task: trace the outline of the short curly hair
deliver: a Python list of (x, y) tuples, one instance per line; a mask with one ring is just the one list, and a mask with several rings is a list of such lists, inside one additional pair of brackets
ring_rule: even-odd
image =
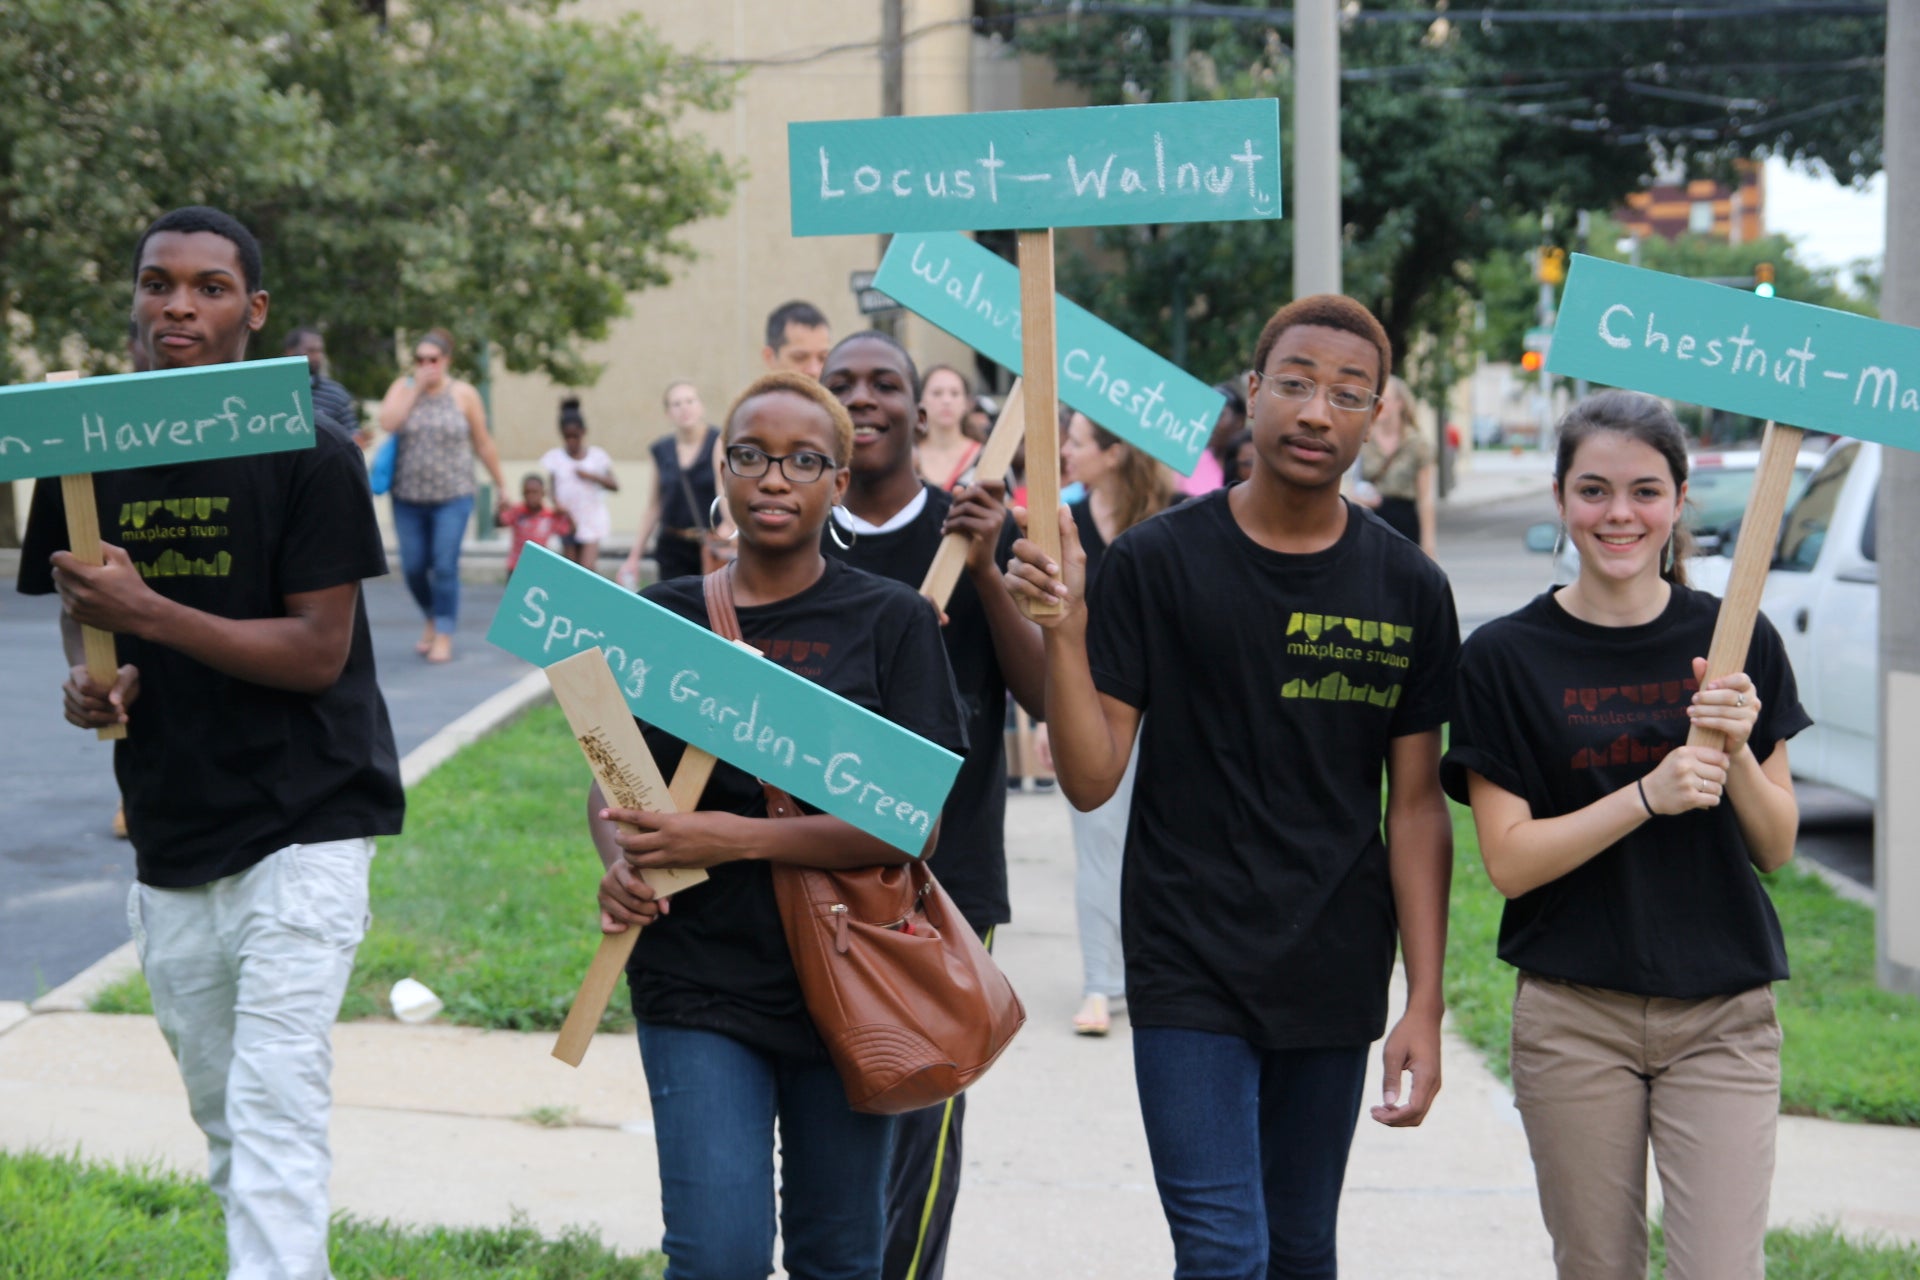
[(1375, 388), (1384, 393), (1392, 368), (1391, 342), (1377, 318), (1364, 306), (1351, 298), (1336, 294), (1318, 294), (1298, 299), (1281, 307), (1263, 327), (1254, 352), (1253, 369), (1264, 375), (1268, 357), (1282, 334), (1293, 327), (1318, 326), (1349, 332), (1374, 344), (1379, 355), (1379, 372)]
[(751, 400), (768, 394), (787, 393), (806, 399), (824, 410), (831, 420), (834, 433), (833, 457), (836, 467), (846, 467), (851, 459), (854, 430), (850, 416), (843, 404), (812, 377), (792, 371), (769, 372), (754, 380), (733, 401), (726, 414), (723, 441), (730, 438), (740, 411)]

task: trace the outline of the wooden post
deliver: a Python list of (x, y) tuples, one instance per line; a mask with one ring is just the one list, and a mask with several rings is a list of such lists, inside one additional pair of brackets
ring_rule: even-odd
[[(1056, 378), (1054, 234), (1050, 228), (1018, 232), (1021, 299), (1023, 373), (1027, 447), (1026, 458), (1028, 536), (1051, 561), (1059, 563), (1062, 555), (1058, 524), (1059, 491), (1059, 451)], [(1062, 608), (1053, 600), (1029, 602), (1029, 613), (1051, 615)]]
[[(1736, 546), (1733, 565), (1707, 657), (1707, 682), (1744, 669), (1759, 607), (1778, 537), (1780, 524), (1804, 433), (1800, 428), (1769, 422), (1764, 434), (1756, 476)], [(1686, 745), (1723, 749), (1724, 734), (1695, 726), (1690, 731)]]
[[(96, 566), (104, 564), (96, 495), (91, 473), (63, 474), (61, 481), (70, 552), (83, 563)], [(110, 689), (117, 678), (119, 664), (114, 634), (83, 625), (82, 632), (86, 667), (93, 684)], [(119, 740), (127, 737), (127, 725), (117, 723), (96, 729), (99, 740)], [(71, 370), (47, 374), (46, 382), (77, 380), (82, 374)]]
[[(1016, 379), (1008, 394), (1000, 415), (978, 456), (975, 467), (975, 479), (1004, 477), (1023, 438), (1025, 418), (1022, 380)], [(965, 533), (953, 533), (944, 538), (923, 580), (920, 593), (943, 611), (963, 571), (971, 539)]]
[[(601, 649), (595, 647), (546, 668), (558, 700), (604, 794), (617, 807), (682, 813), (695, 808), (716, 763), (715, 756), (697, 748), (687, 747), (670, 786), (664, 783)], [(553, 1056), (577, 1068), (581, 1062), (641, 931), (631, 926), (619, 934), (604, 934), (552, 1050)], [(707, 880), (706, 872), (696, 869), (662, 869), (643, 872), (643, 880), (662, 897)]]

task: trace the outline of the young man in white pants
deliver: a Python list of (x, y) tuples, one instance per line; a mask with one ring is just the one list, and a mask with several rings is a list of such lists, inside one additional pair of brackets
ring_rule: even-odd
[[(341, 435), (320, 430), (309, 450), (99, 473), (94, 480), (107, 562), (89, 567), (68, 554), (60, 485), (37, 485), (18, 581), (23, 594), (60, 593), (70, 674), (64, 688), (66, 719), (83, 729), (126, 724), (114, 758), (139, 874), (128, 909), (159, 1024), (179, 1063), (194, 1118), (209, 1139), (209, 1179), (226, 1212), (230, 1276), (256, 1280), (323, 1280), (327, 1276), (331, 1030), (367, 920), (367, 876), (375, 836), (399, 832), (404, 805), (391, 726), (378, 688), (360, 581), (387, 570), (361, 456)], [(144, 234), (135, 255), (135, 339), (159, 370), (239, 361), (268, 314), (257, 241), (229, 215), (197, 206), (163, 215)], [(116, 634), (120, 668), (110, 688), (89, 679), (79, 638), (82, 623)]]

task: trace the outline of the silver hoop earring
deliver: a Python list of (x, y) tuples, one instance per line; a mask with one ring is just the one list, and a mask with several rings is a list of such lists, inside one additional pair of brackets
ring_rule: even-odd
[(856, 531), (850, 529), (846, 531), (847, 536), (843, 539), (841, 523), (834, 513), (843, 509), (837, 504), (830, 511), (827, 523), (828, 535), (833, 544), (843, 552), (850, 552), (857, 542), (858, 535)]
[[(723, 518), (719, 513), (722, 499), (717, 495), (709, 506), (709, 531), (717, 530)], [(726, 536), (728, 541), (736, 540), (738, 536), (738, 530), (737, 525), (732, 532)]]

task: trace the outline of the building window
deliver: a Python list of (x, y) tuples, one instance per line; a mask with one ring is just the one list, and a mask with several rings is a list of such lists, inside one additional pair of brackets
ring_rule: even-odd
[(1712, 200), (1694, 200), (1690, 206), (1688, 220), (1688, 230), (1694, 233), (1707, 234), (1713, 231), (1715, 223), (1713, 204)]

